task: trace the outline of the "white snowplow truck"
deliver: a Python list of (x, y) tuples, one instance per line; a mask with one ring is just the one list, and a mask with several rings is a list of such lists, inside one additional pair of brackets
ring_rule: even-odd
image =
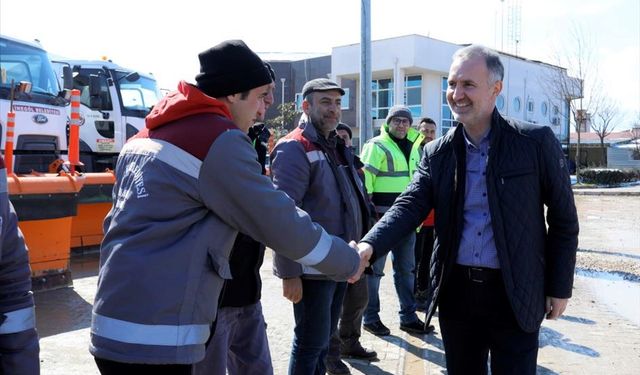
[(114, 169), (117, 157), (126, 141), (144, 127), (144, 119), (161, 97), (155, 78), (149, 74), (145, 74), (124, 68), (108, 60), (90, 61), (86, 60), (54, 59), (52, 62), (61, 81), (69, 81), (62, 71), (70, 71), (72, 75), (72, 88), (80, 90), (80, 116), (81, 120), (80, 133), (80, 160), (84, 165), (81, 169), (86, 172), (102, 172), (106, 169)]
[(67, 147), (66, 122), (69, 92), (61, 89), (47, 52), (38, 44), (0, 35), (0, 129), (1, 147), (4, 155), (6, 140), (7, 114), (11, 106), (15, 116), (15, 124), (13, 141), (14, 151), (13, 172), (17, 174), (26, 174), (32, 171), (48, 173), (50, 164), (59, 159), (62, 153), (66, 153)]

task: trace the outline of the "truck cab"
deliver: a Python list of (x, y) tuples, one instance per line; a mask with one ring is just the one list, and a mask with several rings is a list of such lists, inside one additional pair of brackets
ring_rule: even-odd
[(18, 174), (26, 174), (32, 171), (48, 173), (50, 164), (60, 158), (61, 151), (67, 149), (66, 125), (68, 100), (65, 93), (61, 89), (47, 52), (38, 44), (0, 35), (0, 145), (4, 153), (6, 142), (7, 113), (12, 109), (15, 114), (15, 124), (13, 141), (14, 147), (14, 172)]
[(144, 127), (144, 119), (161, 97), (155, 78), (150, 74), (145, 74), (124, 68), (107, 60), (96, 60), (98, 61), (58, 59), (53, 61), (61, 81), (65, 79), (62, 72), (64, 66), (70, 67), (72, 72), (72, 87), (80, 91), (80, 113), (81, 117), (80, 136), (80, 158), (86, 172), (101, 172), (107, 169), (113, 169), (118, 155), (126, 141)]

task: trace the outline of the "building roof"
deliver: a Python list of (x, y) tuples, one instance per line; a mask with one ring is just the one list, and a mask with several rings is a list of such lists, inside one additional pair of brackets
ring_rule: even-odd
[[(634, 138), (632, 133), (630, 129), (625, 131), (614, 132), (610, 133), (607, 137), (604, 138), (604, 144), (614, 144), (628, 141)], [(600, 144), (600, 139), (597, 133), (593, 131), (587, 132), (580, 132), (580, 144)], [(571, 132), (571, 143), (573, 144), (577, 143), (577, 132)]]
[(262, 60), (267, 61), (273, 62), (284, 61), (296, 61), (315, 58), (325, 56), (330, 56), (330, 53), (316, 52), (258, 52), (258, 54)]
[[(397, 36), (373, 40), (371, 42), (373, 43), (387, 40), (407, 38), (422, 38), (429, 39), (440, 42), (450, 44), (448, 45), (457, 46), (461, 48), (471, 45), (471, 43), (463, 43), (459, 44), (419, 34), (407, 34), (405, 35)], [(487, 45), (487, 47), (493, 50), (502, 55), (510, 57), (521, 60), (549, 66), (562, 69), (566, 71), (566, 68), (545, 62), (533, 59), (530, 59), (507, 52), (501, 51), (497, 49)], [(336, 46), (333, 48), (338, 48), (352, 46), (356, 46), (361, 43), (353, 43), (344, 45)]]

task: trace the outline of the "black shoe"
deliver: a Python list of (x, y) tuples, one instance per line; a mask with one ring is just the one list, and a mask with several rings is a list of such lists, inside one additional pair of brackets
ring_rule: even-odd
[(331, 359), (327, 358), (326, 363), (326, 373), (330, 375), (347, 375), (351, 374), (349, 367), (343, 362), (339, 359)]
[(368, 360), (372, 360), (377, 358), (377, 353), (373, 350), (364, 348), (360, 343), (361, 342), (357, 342), (348, 348), (341, 348), (340, 353), (341, 358), (347, 358)]
[(409, 333), (420, 334), (428, 334), (434, 331), (434, 326), (432, 325), (427, 326), (429, 327), (425, 327), (425, 323), (418, 319), (419, 320), (409, 323), (405, 324), (401, 324), (400, 327), (401, 330)]
[(386, 336), (390, 334), (390, 331), (381, 321), (377, 321), (372, 323), (367, 324), (363, 324), (363, 328), (367, 331), (377, 336)]

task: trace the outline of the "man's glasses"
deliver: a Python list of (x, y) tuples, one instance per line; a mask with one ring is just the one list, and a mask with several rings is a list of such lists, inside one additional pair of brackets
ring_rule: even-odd
[(402, 125), (407, 126), (411, 125), (411, 121), (407, 118), (394, 117), (391, 122), (392, 122), (393, 125), (397, 126)]

